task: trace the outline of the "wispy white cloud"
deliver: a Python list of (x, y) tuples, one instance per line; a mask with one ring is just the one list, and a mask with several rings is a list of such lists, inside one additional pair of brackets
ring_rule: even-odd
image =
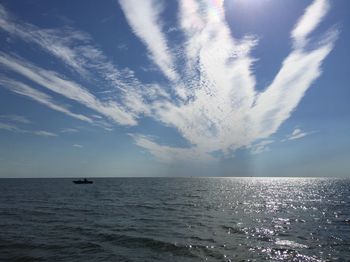
[[(292, 48), (272, 82), (262, 91), (257, 91), (253, 68), (255, 60), (250, 51), (258, 44), (258, 37), (246, 36), (239, 39), (234, 36), (225, 20), (223, 1), (217, 1), (216, 6), (207, 1), (181, 0), (179, 6), (179, 23), (176, 27), (183, 32), (185, 39), (181, 46), (181, 52), (177, 52), (168, 45), (169, 41), (163, 29), (161, 3), (154, 0), (141, 1), (131, 0), (119, 0), (120, 4), (131, 28), (145, 45), (155, 63), (163, 74), (170, 80), (165, 87), (157, 83), (145, 84), (138, 80), (133, 71), (127, 68), (121, 70), (110, 61), (93, 43), (92, 39), (86, 34), (69, 28), (50, 30), (42, 30), (32, 25), (19, 22), (1, 8), (0, 27), (7, 32), (29, 43), (34, 43), (62, 61), (70, 68), (87, 78), (91, 75), (98, 75), (110, 90), (103, 90), (103, 98), (98, 97), (76, 82), (70, 81), (57, 73), (41, 68), (21, 58), (0, 53), (0, 64), (45, 88), (83, 105), (116, 124), (130, 126), (138, 124), (138, 119), (144, 116), (150, 117), (168, 127), (176, 128), (190, 146), (184, 148), (158, 144), (156, 139), (140, 134), (132, 136), (138, 146), (146, 149), (157, 158), (163, 161), (201, 160), (214, 161), (213, 152), (220, 151), (229, 156), (238, 148), (249, 148), (253, 154), (262, 152), (268, 148), (269, 139), (290, 116), (314, 81), (322, 74), (321, 67), (324, 60), (333, 48), (338, 32), (335, 28), (322, 35), (322, 41), (316, 41), (310, 36), (323, 20), (330, 6), (328, 0), (316, 0), (308, 7), (291, 32)], [(184, 61), (180, 66), (176, 64), (177, 60)], [(94, 123), (99, 119), (92, 116)]]
[(28, 118), (21, 115), (9, 114), (11, 115), (0, 115), (0, 119), (6, 120), (12, 122), (25, 124), (29, 124), (32, 123)]
[(31, 24), (20, 21), (19, 19), (10, 13), (0, 4), (0, 29), (1, 29), (7, 32), (12, 36), (20, 39), (28, 43), (36, 45), (49, 54), (62, 61), (64, 65), (83, 76), (91, 80), (91, 69), (94, 69), (94, 78), (96, 73), (100, 74), (102, 78), (109, 79), (117, 84), (123, 73), (113, 66), (113, 65), (100, 49), (99, 49), (93, 44), (93, 40), (87, 33), (80, 31), (68, 26), (57, 28), (43, 29)]
[(48, 131), (42, 130), (32, 130), (24, 129), (16, 125), (12, 124), (4, 123), (0, 122), (0, 130), (3, 130), (16, 133), (34, 134), (34, 135), (46, 137), (54, 137), (59, 136), (56, 134)]
[[(111, 101), (103, 102), (98, 99), (86, 89), (74, 82), (65, 79), (56, 73), (36, 66), (29, 62), (22, 59), (7, 55), (3, 53), (0, 53), (0, 64), (27, 78), (35, 83), (67, 98), (77, 102), (107, 117), (118, 124), (125, 125), (134, 125), (137, 123), (132, 113), (126, 113), (120, 105), (116, 102)], [(25, 86), (21, 85), (24, 89)], [(32, 96), (33, 99), (35, 96)]]
[[(185, 48), (187, 61), (188, 73), (184, 76), (186, 89), (183, 93), (187, 99), (182, 103), (162, 103), (162, 109), (157, 111), (157, 118), (167, 125), (177, 128), (185, 139), (192, 145), (192, 149), (198, 150), (204, 154), (220, 150), (228, 155), (232, 151), (250, 145), (257, 140), (266, 139), (278, 130), (281, 124), (287, 120), (315, 79), (321, 75), (321, 67), (322, 63), (332, 49), (338, 34), (337, 30), (328, 31), (324, 36), (322, 41), (312, 47), (306, 45), (306, 39), (322, 20), (328, 9), (328, 1), (321, 1), (317, 0), (309, 7), (296, 25), (291, 34), (293, 42), (297, 42), (289, 55), (285, 58), (279, 71), (270, 85), (262, 92), (256, 91), (254, 73), (251, 69), (255, 59), (250, 55), (250, 51), (257, 43), (256, 39), (249, 37), (238, 40), (233, 37), (225, 21), (221, 4), (213, 9), (213, 5), (190, 0), (182, 0), (180, 4), (180, 23), (187, 37)], [(144, 144), (136, 142), (141, 146), (147, 148)], [(179, 92), (183, 86), (177, 86)], [(181, 152), (181, 148), (172, 148)], [(304, 44), (299, 43), (304, 40)]]
[(154, 156), (159, 160), (165, 162), (190, 162), (207, 161), (211, 161), (209, 162), (215, 161), (215, 158), (209, 154), (205, 152), (201, 151), (196, 148), (176, 148), (164, 145), (161, 145), (155, 142), (149, 137), (142, 135), (132, 135), (135, 141), (136, 145), (137, 145), (147, 150)]
[(48, 131), (42, 130), (37, 131), (33, 132), (34, 134), (38, 136), (49, 137), (57, 137), (58, 135), (54, 133)]
[(289, 140), (294, 140), (299, 139), (311, 134), (315, 133), (314, 131), (312, 132), (307, 132), (300, 130), (302, 129), (296, 128), (295, 128), (291, 134), (287, 135), (285, 139), (281, 141), (283, 142)]
[(79, 144), (73, 144), (73, 147), (78, 148), (83, 148), (83, 146)]
[(1, 123), (0, 121), (0, 130), (3, 130), (17, 132), (23, 132), (23, 130), (22, 130), (15, 125), (6, 123)]
[[(140, 82), (135, 76), (133, 71), (127, 68), (120, 69), (110, 61), (106, 55), (98, 48), (94, 45), (94, 41), (87, 33), (79, 31), (69, 27), (50, 29), (42, 29), (34, 25), (27, 23), (21, 21), (11, 14), (0, 4), (0, 10), (2, 14), (0, 18), (0, 29), (9, 33), (12, 37), (16, 37), (30, 44), (35, 44), (41, 49), (63, 62), (64, 65), (76, 72), (84, 79), (86, 79), (90, 82), (96, 79), (96, 86), (101, 88), (99, 99), (87, 90), (76, 83), (69, 81), (55, 73), (38, 67), (31, 63), (22, 59), (8, 56), (4, 59), (14, 59), (12, 65), (7, 64), (7, 66), (37, 83), (50, 89), (48, 86), (54, 87), (53, 82), (55, 82), (55, 86), (62, 86), (60, 90), (51, 88), (51, 90), (83, 104), (110, 119), (116, 123), (123, 125), (137, 125), (137, 116), (143, 114), (148, 115), (152, 114), (152, 97), (155, 92), (157, 95), (157, 99), (168, 99), (169, 95), (156, 84), (145, 84)], [(40, 77), (40, 72), (45, 74), (48, 73), (47, 77)], [(84, 101), (77, 99), (81, 93)], [(29, 70), (20, 70), (24, 67), (29, 67)], [(66, 93), (62, 93), (61, 90), (66, 90)], [(32, 78), (35, 73), (35, 79)]]
[(260, 154), (264, 152), (270, 151), (270, 148), (267, 146), (273, 143), (275, 142), (272, 140), (264, 140), (260, 142), (252, 145), (248, 147), (250, 150), (251, 154), (255, 155)]
[(0, 85), (8, 89), (13, 92), (24, 96), (32, 99), (39, 103), (44, 105), (52, 109), (63, 113), (74, 118), (91, 123), (94, 122), (89, 117), (79, 114), (72, 113), (71, 111), (64, 106), (57, 103), (52, 99), (52, 97), (29, 86), (18, 81), (4, 77), (3, 76), (0, 80)]
[(327, 13), (330, 7), (328, 0), (315, 0), (306, 10), (304, 15), (300, 18), (297, 24), (293, 30), (291, 34), (296, 48), (302, 48), (307, 44), (309, 35), (314, 31), (316, 27), (320, 24)]
[(171, 80), (177, 80), (177, 75), (174, 69), (174, 65), (172, 56), (168, 49), (166, 39), (162, 31), (161, 25), (160, 14), (162, 10), (162, 6), (160, 1), (152, 0), (145, 0), (141, 1), (135, 0), (120, 0), (119, 2), (128, 21), (134, 32), (146, 46), (150, 53), (154, 61), (168, 78)]
[(42, 30), (31, 24), (26, 23), (22, 23), (16, 19), (13, 15), (9, 14), (5, 9), (0, 3), (0, 28), (8, 32), (13, 36), (20, 38), (25, 41), (31, 43), (35, 43), (43, 49), (51, 54), (64, 61), (66, 65), (70, 66), (72, 68), (76, 71), (82, 74), (86, 74), (87, 73), (85, 69), (78, 61), (78, 56), (68, 45), (74, 42), (86, 40), (86, 36), (78, 32), (73, 32), (70, 28), (66, 28), (58, 30), (50, 29), (46, 30), (42, 29)]
[[(113, 100), (119, 99), (119, 107), (125, 106), (125, 109), (133, 113), (130, 114), (149, 113), (149, 109), (143, 104), (143, 100), (148, 97), (148, 91), (152, 92), (154, 85), (140, 83), (134, 75), (134, 72), (128, 68), (124, 68), (121, 70), (115, 65), (111, 61), (100, 49), (96, 47), (92, 38), (86, 33), (69, 27), (50, 29), (43, 29), (31, 24), (23, 22), (11, 14), (0, 4), (0, 29), (4, 30), (12, 36), (20, 39), (30, 44), (34, 44), (47, 53), (61, 61), (64, 65), (80, 75), (83, 79), (87, 79), (89, 82), (96, 81), (96, 86), (100, 88), (102, 92), (106, 93), (104, 100), (110, 101), (113, 94)], [(135, 119), (131, 120), (127, 121), (136, 124)], [(120, 124), (125, 124), (122, 120)]]
[(75, 133), (79, 132), (79, 130), (74, 128), (63, 128), (59, 131), (62, 133)]

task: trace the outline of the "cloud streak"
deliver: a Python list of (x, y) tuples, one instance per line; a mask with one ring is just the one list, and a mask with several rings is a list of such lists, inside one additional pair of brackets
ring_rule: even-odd
[(135, 141), (136, 145), (140, 146), (148, 151), (159, 160), (165, 162), (187, 161), (191, 162), (206, 161), (215, 161), (215, 158), (205, 152), (198, 151), (196, 148), (175, 148), (164, 145), (160, 145), (154, 142), (151, 138), (141, 135), (132, 135)]
[(307, 8), (303, 16), (301, 17), (291, 33), (294, 42), (295, 48), (303, 48), (308, 41), (308, 37), (317, 27), (320, 24), (327, 13), (330, 7), (328, 0), (316, 0)]
[[(74, 82), (65, 79), (56, 73), (36, 66), (29, 62), (22, 59), (9, 56), (3, 53), (0, 53), (0, 64), (23, 76), (37, 84), (50, 90), (69, 99), (79, 103), (105, 116), (118, 124), (127, 125), (135, 125), (136, 121), (131, 113), (126, 112), (115, 102), (111, 101), (103, 102), (98, 99), (86, 89)], [(36, 97), (32, 94), (32, 98)], [(21, 85), (24, 89), (25, 86)]]
[(3, 130), (15, 132), (22, 132), (24, 131), (18, 128), (18, 127), (12, 124), (5, 123), (1, 123), (0, 121), (0, 130)]
[(63, 128), (59, 131), (62, 133), (75, 133), (79, 132), (79, 130), (74, 128)]
[(315, 132), (307, 132), (300, 130), (302, 129), (297, 128), (295, 129), (294, 129), (292, 133), (288, 135), (287, 135), (286, 139), (282, 140), (282, 142), (290, 140), (294, 140), (302, 138)]
[(13, 115), (0, 115), (0, 119), (8, 120), (8, 121), (17, 123), (26, 124), (31, 124), (32, 122), (27, 118), (21, 115), (15, 115), (11, 114)]
[(100, 94), (105, 93), (106, 95), (100, 98), (104, 100), (111, 100), (111, 94), (113, 99), (112, 104), (118, 99), (118, 108), (125, 107), (124, 111), (130, 111), (129, 116), (121, 112), (128, 120), (115, 119), (119, 124), (134, 125), (136, 124), (135, 114), (145, 113), (149, 113), (148, 105), (144, 105), (143, 101), (156, 92), (161, 95), (165, 95), (164, 91), (158, 92), (160, 88), (156, 85), (151, 85), (140, 83), (134, 75), (134, 72), (128, 68), (120, 69), (110, 61), (103, 51), (96, 47), (92, 38), (86, 33), (67, 26), (62, 28), (46, 29), (42, 29), (34, 25), (27, 23), (21, 21), (11, 14), (0, 4), (0, 28), (12, 36), (19, 39), (29, 44), (32, 44), (62, 62), (68, 68), (79, 75), (81, 78), (95, 83), (101, 90)]
[(264, 152), (270, 151), (270, 148), (267, 146), (273, 143), (275, 142), (272, 140), (265, 140), (263, 141), (262, 141), (249, 147), (250, 149), (251, 154), (255, 155), (260, 154)]
[(0, 85), (15, 93), (29, 98), (54, 110), (65, 114), (69, 116), (86, 122), (93, 123), (92, 119), (86, 116), (79, 114), (72, 113), (72, 112), (62, 105), (61, 105), (54, 101), (52, 97), (29, 86), (18, 81), (4, 77), (0, 78)]
[(38, 130), (40, 131), (35, 131), (34, 134), (38, 136), (47, 137), (57, 137), (57, 134), (50, 132), (42, 130)]
[(162, 10), (161, 2), (153, 0), (146, 0), (142, 1), (134, 0), (120, 0), (119, 2), (128, 22), (130, 25), (133, 31), (141, 40), (146, 46), (150, 53), (152, 58), (154, 61), (162, 71), (166, 77), (173, 81), (177, 79), (177, 74), (174, 69), (173, 59), (168, 49), (166, 39), (162, 31), (160, 18), (160, 14)]
[(29, 130), (21, 128), (13, 124), (5, 123), (0, 122), (0, 130), (4, 130), (10, 132), (28, 134), (33, 134), (37, 136), (48, 137), (57, 137), (58, 135), (54, 133), (48, 131), (42, 130)]

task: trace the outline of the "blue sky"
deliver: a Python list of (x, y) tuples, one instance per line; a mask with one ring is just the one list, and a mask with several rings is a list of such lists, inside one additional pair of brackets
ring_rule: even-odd
[(349, 176), (350, 158), (348, 134), (350, 130), (349, 78), (350, 2), (343, 0), (336, 1), (318, 0), (313, 1), (277, 0), (190, 0), (168, 1), (153, 0), (87, 1), (26, 1), (12, 0), (0, 2), (0, 177), (147, 176)]

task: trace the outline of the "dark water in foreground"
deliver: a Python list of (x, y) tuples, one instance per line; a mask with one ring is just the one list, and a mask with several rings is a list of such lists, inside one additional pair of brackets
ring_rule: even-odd
[(91, 185), (75, 185), (68, 179), (0, 179), (0, 261), (205, 261), (350, 261), (350, 180), (335, 179), (231, 178), (123, 178), (110, 179), (94, 179), (95, 183)]

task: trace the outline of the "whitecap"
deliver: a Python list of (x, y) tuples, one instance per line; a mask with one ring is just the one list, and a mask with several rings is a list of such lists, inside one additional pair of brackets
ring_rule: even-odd
[(281, 246), (287, 246), (293, 248), (308, 248), (308, 246), (306, 245), (301, 244), (293, 241), (287, 240), (279, 240), (279, 239), (274, 243)]

